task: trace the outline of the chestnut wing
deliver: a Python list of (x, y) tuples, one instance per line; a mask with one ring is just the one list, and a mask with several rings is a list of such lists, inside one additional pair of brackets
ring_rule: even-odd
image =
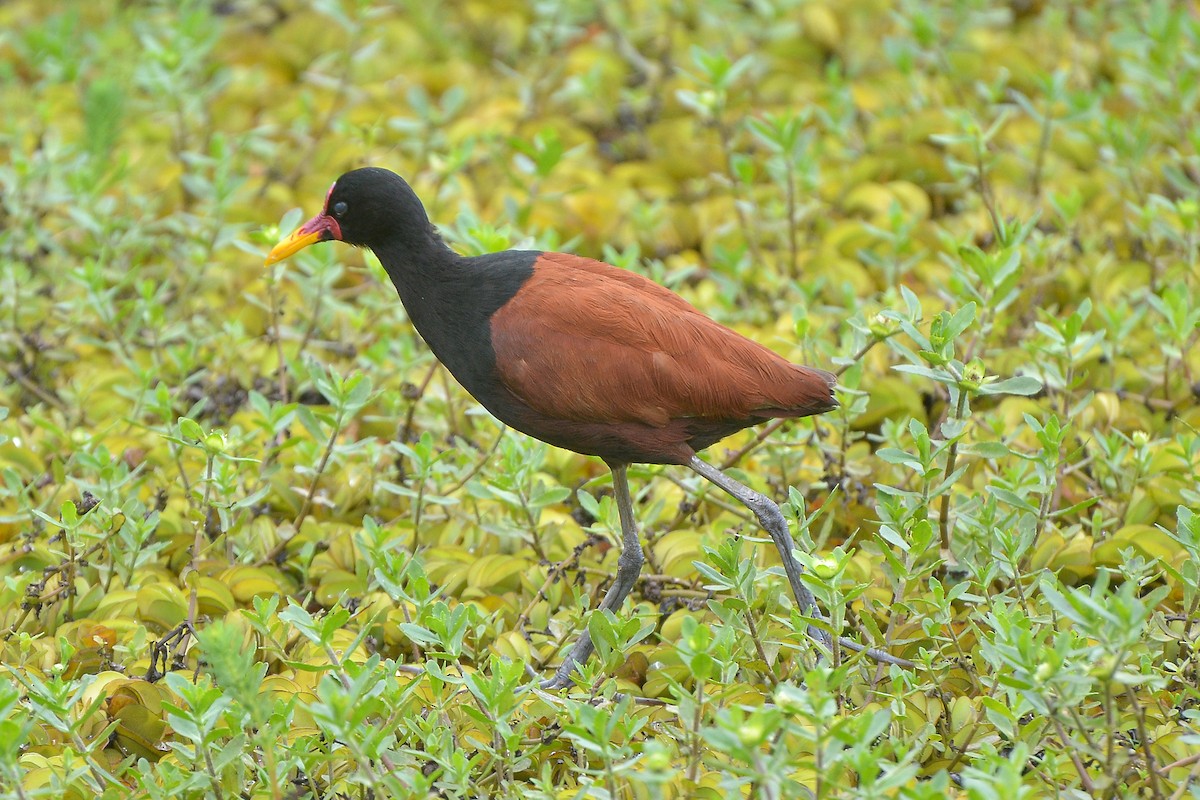
[(834, 408), (831, 374), (792, 364), (770, 350), (709, 319), (677, 295), (640, 275), (586, 258), (550, 253), (538, 257), (531, 278), (492, 318), (491, 335), (499, 376), (505, 385), (535, 411), (550, 418), (594, 422), (633, 422), (662, 427), (673, 419), (700, 417), (718, 420), (750, 420), (781, 416), (804, 416)]

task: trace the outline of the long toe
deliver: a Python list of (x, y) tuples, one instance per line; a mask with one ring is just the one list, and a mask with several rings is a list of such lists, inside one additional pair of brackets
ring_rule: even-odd
[(543, 680), (539, 685), (542, 690), (557, 690), (565, 688), (571, 685), (572, 681), (570, 679), (569, 674), (562, 674), (561, 671), (556, 673), (553, 677)]

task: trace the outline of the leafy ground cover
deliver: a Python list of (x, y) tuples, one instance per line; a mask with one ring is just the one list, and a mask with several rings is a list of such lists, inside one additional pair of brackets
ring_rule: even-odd
[[(1200, 587), (1200, 301), (1200, 20), (1190, 3), (884, 0), (448, 2), (16, 2), (0, 4), (0, 577), (0, 790), (12, 797), (968, 797), (1194, 797), (1200, 774), (1197, 702)], [(502, 430), (431, 359), (370, 255), (331, 246), (310, 248), (280, 271), (260, 268), (266, 248), (317, 206), (335, 176), (368, 162), (406, 174), (455, 248), (470, 254), (512, 246), (566, 249), (641, 271), (791, 359), (840, 371), (842, 409), (820, 418), (746, 432), (711, 449), (706, 457), (785, 503), (817, 593), (838, 629), (915, 663), (885, 667), (847, 651), (819, 661), (761, 534), (741, 509), (677, 468), (632, 469), (648, 570), (619, 616), (589, 614), (615, 565), (618, 525), (603, 465)], [(585, 624), (600, 647), (571, 692), (547, 694), (532, 689)]]

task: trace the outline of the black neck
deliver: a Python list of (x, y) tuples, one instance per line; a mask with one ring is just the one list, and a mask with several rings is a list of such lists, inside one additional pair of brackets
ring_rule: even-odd
[(446, 338), (452, 340), (459, 310), (455, 301), (471, 284), (469, 262), (446, 246), (432, 231), (429, 236), (411, 236), (372, 248), (390, 277), (414, 326), (440, 358)]
[(436, 356), (467, 389), (477, 396), (484, 395), (483, 384), (495, 379), (495, 358), (491, 343), (490, 322), (492, 314), (512, 297), (531, 274), (536, 252), (509, 251), (472, 258), (461, 256), (449, 249), (430, 225), (431, 236), (408, 236), (405, 241), (393, 241), (371, 247), (389, 275), (414, 326)]

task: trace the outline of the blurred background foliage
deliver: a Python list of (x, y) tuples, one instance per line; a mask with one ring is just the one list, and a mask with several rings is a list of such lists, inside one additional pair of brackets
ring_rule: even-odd
[[(1185, 796), (1196, 792), (1200, 498), (1200, 300), (1200, 18), (1193, 2), (986, 0), (559, 0), (390, 4), (369, 0), (12, 3), (0, 7), (0, 673), (0, 790), (13, 797), (858, 797)], [(818, 661), (753, 521), (678, 469), (633, 469), (648, 572), (620, 616), (589, 615), (616, 563), (617, 522), (604, 465), (504, 431), (431, 360), (371, 255), (329, 245), (308, 250), (277, 272), (260, 268), (267, 246), (318, 207), (341, 171), (371, 163), (406, 175), (455, 249), (472, 254), (510, 247), (562, 248), (642, 272), (790, 359), (839, 370), (843, 408), (823, 417), (741, 433), (706, 456), (786, 503), (818, 593), (839, 629), (916, 662), (886, 669), (845, 651)], [(548, 695), (530, 689), (584, 624), (600, 648), (571, 693)]]

